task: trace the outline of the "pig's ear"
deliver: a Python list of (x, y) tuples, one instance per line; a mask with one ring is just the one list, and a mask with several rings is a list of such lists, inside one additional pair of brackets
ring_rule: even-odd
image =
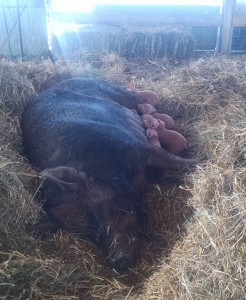
[(78, 172), (75, 168), (64, 166), (58, 166), (60, 167), (52, 168), (48, 168), (43, 170), (40, 174), (41, 177), (46, 178), (51, 180), (61, 188), (61, 189), (74, 191), (78, 191), (87, 187), (87, 178), (86, 173), (82, 172)]

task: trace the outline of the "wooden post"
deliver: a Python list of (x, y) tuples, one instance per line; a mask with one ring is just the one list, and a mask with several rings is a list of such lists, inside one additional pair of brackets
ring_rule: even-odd
[(23, 61), (24, 56), (23, 41), (22, 35), (21, 20), (21, 14), (19, 4), (19, 0), (16, 0), (17, 10), (17, 15), (18, 29), (19, 33), (20, 49), (20, 53), (21, 61)]
[[(2, 7), (4, 20), (5, 30), (7, 36), (6, 38), (7, 40), (9, 55), (8, 55), (11, 59), (12, 57), (11, 43), (10, 40), (10, 33), (8, 28), (8, 24), (6, 15), (5, 6), (3, 5)], [(1, 47), (2, 48), (5, 43), (6, 42), (4, 42)]]
[(220, 52), (223, 54), (229, 54), (230, 50), (230, 46), (232, 30), (233, 15), (234, 11), (234, 7), (236, 0), (223, 0), (222, 15), (223, 19), (222, 23), (220, 39)]

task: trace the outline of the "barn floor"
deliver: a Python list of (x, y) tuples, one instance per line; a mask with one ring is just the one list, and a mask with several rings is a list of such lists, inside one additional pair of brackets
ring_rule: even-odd
[[(144, 60), (126, 61), (115, 54), (95, 55), (82, 53), (77, 61), (66, 62), (61, 60), (54, 66), (50, 61), (17, 63), (4, 60), (0, 62), (0, 142), (0, 264), (0, 299), (150, 299), (154, 300), (171, 299), (185, 300), (190, 299), (246, 299), (246, 293), (246, 61), (244, 56), (230, 57), (220, 56), (204, 57), (184, 62), (161, 60), (150, 61)], [(166, 174), (160, 179), (159, 183), (150, 188), (144, 200), (145, 209), (149, 220), (139, 265), (126, 275), (118, 275), (107, 267), (99, 250), (90, 242), (63, 232), (41, 238), (34, 236), (30, 228), (40, 219), (43, 213), (40, 207), (38, 188), (40, 183), (36, 173), (22, 156), (22, 144), (19, 119), (25, 103), (38, 93), (64, 78), (84, 75), (97, 76), (126, 87), (134, 86), (140, 90), (147, 89), (154, 91), (161, 97), (161, 105), (159, 111), (168, 113), (176, 119), (179, 131), (188, 139), (190, 146), (188, 156), (198, 158), (201, 162), (196, 171), (186, 174)]]

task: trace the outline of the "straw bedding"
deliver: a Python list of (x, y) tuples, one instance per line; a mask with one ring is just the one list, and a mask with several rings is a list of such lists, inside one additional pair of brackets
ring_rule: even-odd
[[(0, 61), (0, 142), (0, 291), (1, 299), (185, 299), (245, 299), (246, 295), (246, 155), (246, 68), (245, 57), (226, 57), (222, 56), (204, 57), (176, 66), (165, 60), (138, 60), (130, 62), (123, 60), (116, 54), (96, 55), (82, 53), (79, 61), (69, 62), (60, 61), (55, 66), (49, 61), (19, 63), (7, 61)], [(149, 219), (139, 265), (128, 274), (120, 276), (116, 274), (105, 265), (100, 251), (90, 242), (64, 232), (49, 235), (42, 239), (34, 235), (31, 228), (44, 214), (41, 209), (40, 198), (38, 190), (40, 183), (37, 173), (24, 158), (19, 123), (21, 112), (26, 103), (36, 94), (62, 79), (79, 75), (96, 76), (115, 81), (125, 87), (134, 85), (136, 88), (154, 90), (162, 99), (160, 111), (170, 113), (175, 119), (178, 125), (178, 129), (188, 140), (190, 145), (189, 156), (198, 158), (201, 162), (196, 171), (186, 174), (164, 174), (157, 184), (150, 188), (144, 200), (145, 209)]]
[(161, 25), (152, 27), (127, 25), (123, 26), (106, 26), (88, 25), (74, 31), (71, 31), (69, 28), (60, 35), (53, 37), (53, 45), (56, 54), (63, 55), (70, 58), (75, 56), (76, 52), (87, 51), (100, 53), (104, 51), (111, 51), (127, 59), (142, 57), (151, 59), (168, 57), (174, 59), (183, 59), (191, 57), (195, 46), (194, 38), (189, 28), (168, 26)]

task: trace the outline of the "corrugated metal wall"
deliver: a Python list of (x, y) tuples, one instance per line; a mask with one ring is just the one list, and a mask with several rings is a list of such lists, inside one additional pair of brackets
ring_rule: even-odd
[(48, 39), (47, 34), (46, 13), (44, 0), (0, 0), (0, 55), (16, 58), (20, 57), (27, 58), (38, 57), (48, 51)]

